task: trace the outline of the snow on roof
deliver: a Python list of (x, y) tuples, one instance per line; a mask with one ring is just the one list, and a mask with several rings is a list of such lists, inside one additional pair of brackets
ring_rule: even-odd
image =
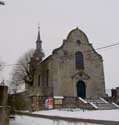
[(89, 103), (96, 109), (98, 109), (98, 107), (92, 102)]
[(55, 99), (63, 99), (65, 97), (61, 96), (54, 96)]
[(84, 103), (89, 103), (87, 101), (80, 97), (77, 98), (79, 99)]

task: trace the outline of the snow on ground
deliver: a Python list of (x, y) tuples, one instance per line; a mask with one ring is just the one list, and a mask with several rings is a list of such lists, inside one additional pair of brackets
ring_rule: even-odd
[(40, 118), (33, 117), (27, 116), (16, 116), (15, 120), (10, 120), (10, 125), (100, 125), (102, 124), (97, 124), (87, 123), (79, 122), (81, 123), (77, 122), (79, 123), (68, 122), (60, 120), (55, 121), (57, 120), (51, 120)]
[(40, 118), (36, 118), (28, 116), (15, 116), (15, 120), (10, 120), (10, 125), (53, 125), (52, 122), (53, 121), (46, 119), (48, 120)]
[(54, 110), (44, 111), (34, 112), (34, 114), (41, 114), (56, 116), (62, 116), (75, 118), (90, 119), (102, 120), (113, 121), (119, 121), (119, 109), (115, 109), (117, 110), (92, 110), (94, 111), (88, 110), (83, 110), (85, 111), (81, 110), (72, 112), (70, 111), (62, 111)]
[[(33, 112), (33, 114), (40, 114), (52, 116), (62, 116), (75, 118), (90, 119), (102, 120), (113, 121), (119, 121), (119, 109), (115, 109), (117, 110), (96, 110), (92, 111), (86, 110), (82, 111), (84, 110), (79, 110), (71, 111), (73, 110), (68, 111), (62, 110), (49, 110), (45, 111)], [(39, 116), (39, 118), (27, 116), (19, 116), (17, 115), (15, 119), (16, 120), (10, 120), (10, 125), (97, 125), (99, 124), (85, 123), (80, 122), (82, 123), (77, 122), (79, 123), (68, 122), (60, 120), (52, 120), (41, 118)]]

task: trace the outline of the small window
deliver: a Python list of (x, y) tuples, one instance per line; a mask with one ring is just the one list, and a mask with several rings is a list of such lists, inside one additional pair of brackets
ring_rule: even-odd
[(47, 70), (46, 73), (46, 86), (48, 86), (49, 82), (49, 70)]
[(64, 55), (67, 56), (68, 54), (68, 53), (65, 49), (64, 51)]
[(84, 69), (84, 62), (83, 55), (79, 50), (77, 53), (76, 51), (75, 57), (76, 65), (76, 69), (80, 69), (78, 70), (83, 69)]
[(82, 41), (78, 40), (76, 41), (79, 46), (81, 43), (81, 42)]
[(41, 84), (41, 76), (39, 74), (38, 79), (38, 86), (42, 85)]

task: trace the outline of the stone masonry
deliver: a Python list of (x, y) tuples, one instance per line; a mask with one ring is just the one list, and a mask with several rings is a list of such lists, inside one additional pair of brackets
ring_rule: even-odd
[(9, 112), (7, 103), (8, 97), (8, 87), (6, 86), (0, 86), (0, 125), (8, 125), (9, 123)]

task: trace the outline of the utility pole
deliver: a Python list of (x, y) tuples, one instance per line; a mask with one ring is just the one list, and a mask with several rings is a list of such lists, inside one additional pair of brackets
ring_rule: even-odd
[(4, 5), (6, 4), (2, 1), (0, 1), (0, 5)]

